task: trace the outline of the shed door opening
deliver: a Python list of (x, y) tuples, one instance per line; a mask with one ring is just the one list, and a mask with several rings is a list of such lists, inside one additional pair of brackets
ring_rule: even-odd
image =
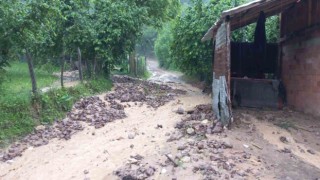
[(266, 38), (265, 25), (266, 20), (263, 12), (261, 11), (254, 35), (254, 42), (231, 42), (231, 91), (232, 101), (234, 106), (252, 107), (259, 108), (267, 107), (272, 108), (279, 108), (283, 105), (279, 91), (282, 92), (279, 78), (279, 48), (278, 43), (268, 43)]

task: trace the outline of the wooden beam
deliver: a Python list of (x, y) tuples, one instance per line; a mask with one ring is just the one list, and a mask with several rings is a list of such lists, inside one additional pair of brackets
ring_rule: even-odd
[(253, 8), (244, 14), (240, 15), (235, 15), (230, 19), (231, 23), (231, 29), (234, 30), (238, 28), (242, 27), (257, 21), (258, 18), (261, 11), (262, 11), (265, 13), (266, 17), (269, 17), (274, 15), (279, 14), (287, 9), (295, 3), (291, 3), (293, 2), (297, 2), (294, 0), (284, 0), (280, 2), (278, 1), (274, 3), (267, 3), (262, 6), (254, 8)]
[(221, 25), (226, 19), (228, 17), (230, 20), (231, 31), (235, 30), (239, 28), (250, 24), (257, 21), (258, 18), (261, 11), (265, 11), (266, 17), (269, 17), (274, 15), (279, 14), (287, 9), (291, 6), (298, 2), (296, 1), (298, 0), (257, 0), (243, 5), (223, 12), (221, 17), (219, 21), (213, 26), (212, 26), (202, 39), (202, 41), (205, 41), (215, 37), (218, 30)]
[(312, 24), (312, 4), (313, 0), (308, 0), (308, 26), (311, 26)]

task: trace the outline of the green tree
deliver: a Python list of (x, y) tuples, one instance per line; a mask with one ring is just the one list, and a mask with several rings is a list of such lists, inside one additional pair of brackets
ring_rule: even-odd
[(211, 80), (212, 58), (212, 42), (201, 42), (202, 37), (211, 26), (215, 22), (219, 19), (221, 12), (234, 6), (233, 0), (220, 1), (218, 0), (213, 0), (208, 3), (203, 3), (202, 0), (194, 0), (191, 5), (186, 8), (175, 20), (173, 30), (172, 28), (173, 40), (171, 44), (170, 51), (171, 59), (181, 71), (189, 75), (196, 76), (203, 80)]
[(174, 61), (172, 61), (170, 51), (170, 47), (172, 43), (173, 39), (172, 32), (171, 34), (172, 30), (173, 23), (171, 22), (167, 23), (166, 23), (160, 31), (159, 30), (158, 36), (155, 42), (155, 46), (154, 47), (156, 56), (159, 62), (160, 67), (168, 69), (170, 68), (174, 68), (175, 66)]
[[(1, 42), (9, 42), (4, 49), (8, 52), (12, 51), (17, 54), (26, 54), (29, 69), (32, 85), (32, 91), (35, 95), (37, 92), (37, 86), (36, 79), (33, 66), (33, 60), (44, 52), (43, 49), (48, 46), (52, 46), (52, 39), (54, 24), (51, 18), (59, 16), (59, 7), (60, 1), (56, 0), (50, 1), (48, 2), (44, 0), (31, 1), (15, 1), (5, 1), (0, 5), (4, 9), (8, 9), (2, 11), (5, 15), (3, 19), (1, 19), (1, 24), (5, 24), (6, 22), (11, 21), (4, 26), (1, 35)], [(7, 52), (2, 54), (8, 54)]]

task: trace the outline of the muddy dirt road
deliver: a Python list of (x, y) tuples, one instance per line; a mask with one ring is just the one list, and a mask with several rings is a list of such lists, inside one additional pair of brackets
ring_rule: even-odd
[(149, 79), (149, 81), (165, 83), (176, 83), (180, 84), (185, 82), (181, 80), (181, 78), (183, 74), (179, 72), (177, 72), (167, 71), (160, 68), (159, 67), (158, 61), (154, 59), (149, 59), (147, 64), (148, 66), (147, 68), (150, 73), (151, 71), (152, 76)]
[[(103, 179), (107, 180), (114, 179), (218, 179), (314, 179), (320, 178), (320, 121), (316, 118), (290, 111), (272, 111), (248, 109), (239, 109), (235, 111), (235, 122), (231, 130), (223, 131), (215, 121), (210, 106), (210, 97), (202, 93), (200, 89), (195, 88), (181, 81), (179, 73), (168, 72), (158, 68), (156, 62), (151, 61), (148, 68), (153, 74), (149, 81), (162, 83), (162, 85), (122, 78), (118, 78), (114, 91), (78, 103), (63, 123), (74, 121), (81, 124), (81, 128), (75, 128), (71, 131), (65, 128), (55, 130), (61, 138), (54, 138), (39, 147), (28, 145), (20, 156), (0, 163), (0, 179), (6, 180), (19, 179), (27, 180), (86, 179), (96, 180)], [(0, 152), (0, 157), (4, 157), (9, 150)], [(38, 128), (42, 139), (45, 130)], [(127, 117), (122, 117), (122, 112)]]

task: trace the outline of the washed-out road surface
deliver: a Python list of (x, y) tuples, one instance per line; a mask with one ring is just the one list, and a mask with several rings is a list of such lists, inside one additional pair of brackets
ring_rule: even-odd
[[(247, 109), (237, 109), (234, 113), (235, 122), (230, 129), (221, 129), (215, 120), (211, 110), (211, 98), (198, 89), (186, 83), (181, 80), (181, 73), (167, 71), (159, 68), (157, 62), (152, 60), (147, 63), (152, 76), (148, 82), (131, 80), (126, 78), (118, 80), (114, 91), (99, 95), (95, 98), (80, 102), (68, 115), (62, 124), (58, 124), (55, 131), (60, 138), (50, 138), (42, 144), (35, 143), (36, 147), (27, 143), (19, 156), (0, 161), (0, 180), (68, 180), (89, 179), (93, 180), (130, 179), (193, 179), (298, 179), (320, 179), (320, 119), (289, 110), (278, 111)], [(34, 143), (50, 127), (38, 127), (35, 134), (36, 138), (26, 141)], [(68, 131), (66, 124), (74, 120), (79, 121), (82, 128)], [(9, 152), (14, 153), (15, 149), (9, 147), (0, 151), (0, 158), (12, 156), (6, 156)], [(120, 115), (125, 112), (125, 117), (119, 118), (115, 117), (111, 121), (109, 116)], [(162, 85), (151, 84), (152, 82), (158, 83)]]

